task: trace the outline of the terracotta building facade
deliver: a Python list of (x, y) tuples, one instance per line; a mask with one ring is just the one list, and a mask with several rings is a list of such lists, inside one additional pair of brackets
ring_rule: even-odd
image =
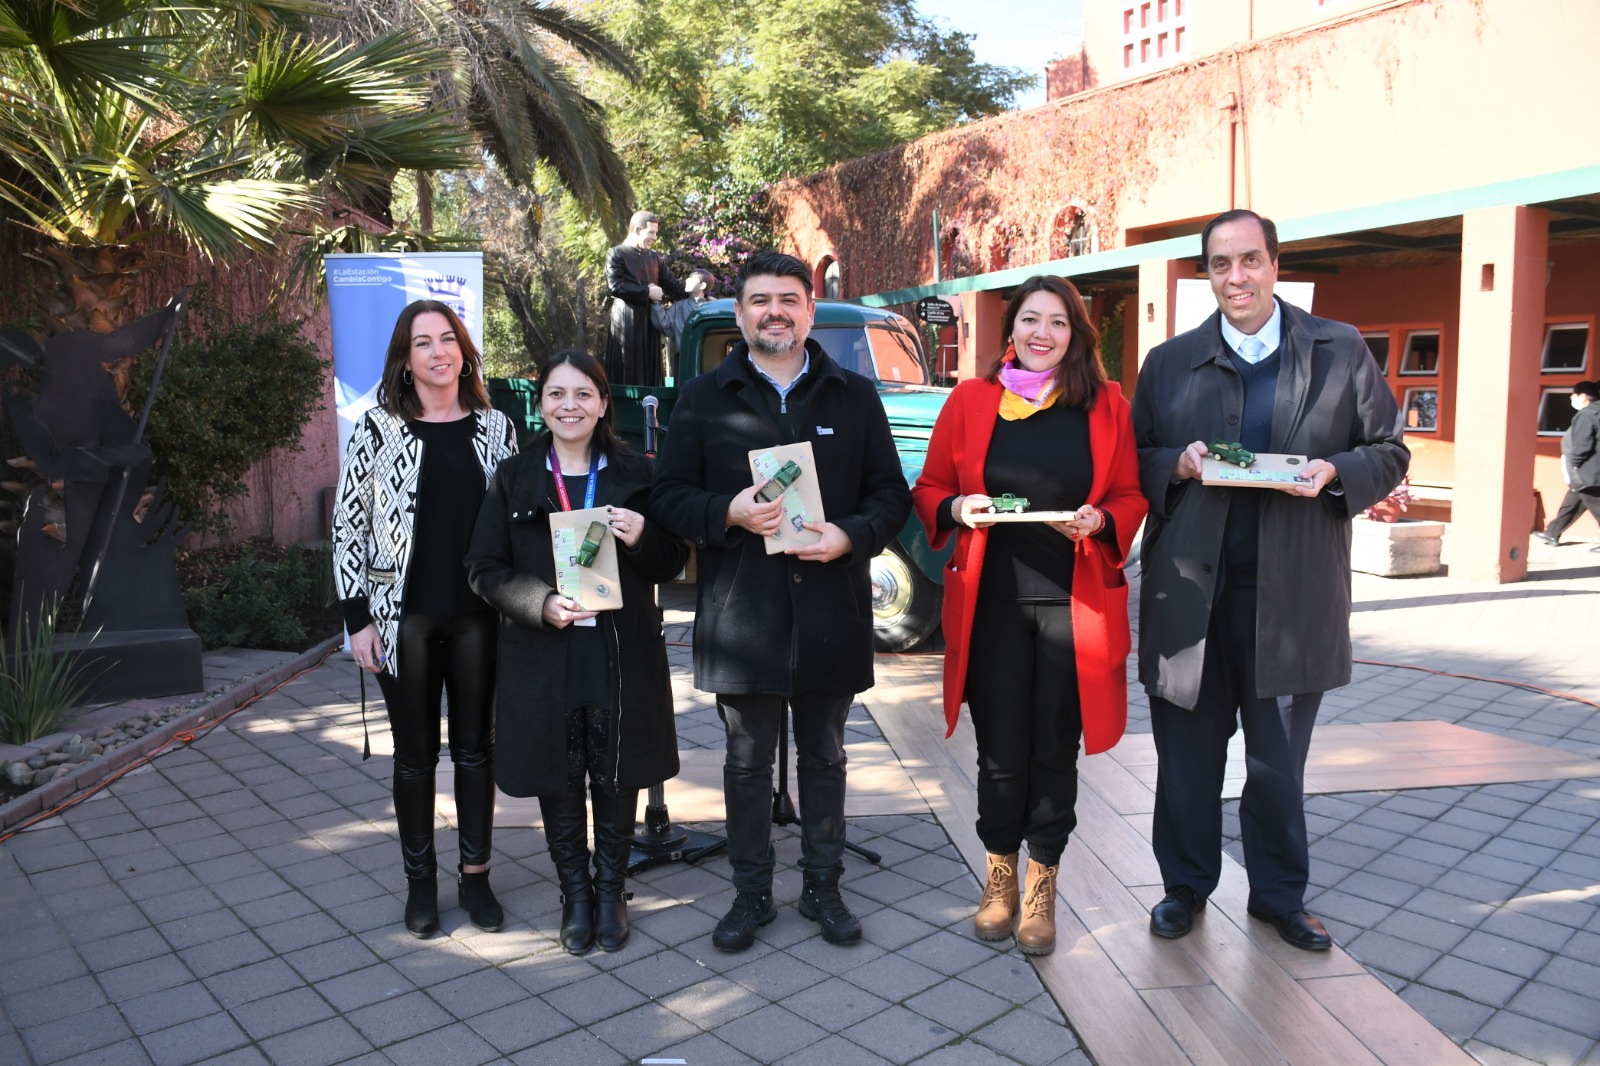
[(1139, 0), (1087, 0), (1083, 48), (1051, 68), (1049, 101), (780, 184), (774, 198), (787, 249), (815, 266), (819, 286), (872, 305), (903, 307), (930, 295), (958, 304), (960, 321), (939, 338), (941, 372), (969, 377), (997, 355), (999, 313), (1010, 288), (1035, 272), (1072, 277), (1106, 325), (1125, 384), (1134, 387), (1140, 358), (1176, 330), (1182, 280), (1200, 278), (1198, 233), (1205, 220), (1230, 207), (1249, 207), (1277, 220), (1282, 241), (1280, 279), (1313, 283), (1313, 312), (1360, 327), (1405, 410), (1422, 513), (1451, 519), (1452, 574), (1492, 582), (1524, 577), (1529, 538), (1565, 491), (1558, 449), (1573, 382), (1600, 377), (1595, 351), (1600, 282), (1600, 76), (1590, 43), (1600, 37), (1600, 5), (1563, 0)]

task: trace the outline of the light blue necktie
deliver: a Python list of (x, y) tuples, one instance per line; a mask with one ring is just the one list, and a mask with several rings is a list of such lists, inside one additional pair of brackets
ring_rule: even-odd
[(1265, 345), (1260, 339), (1254, 336), (1247, 336), (1242, 339), (1238, 350), (1241, 357), (1252, 365), (1258, 362), (1265, 353)]

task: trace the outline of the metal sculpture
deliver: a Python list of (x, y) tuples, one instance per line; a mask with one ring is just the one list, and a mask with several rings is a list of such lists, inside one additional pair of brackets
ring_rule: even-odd
[[(201, 688), (199, 639), (189, 628), (176, 572), (174, 553), (183, 534), (161, 489), (146, 491), (154, 457), (143, 437), (171, 340), (185, 306), (185, 292), (161, 310), (110, 333), (71, 331), (49, 338), (42, 347), (32, 337), (14, 330), (0, 331), (0, 366), (19, 365), (38, 370), (38, 389), (33, 395), (14, 389), (5, 396), (6, 412), (39, 482), (27, 490), (17, 533), (17, 568), (8, 615), (8, 633), (17, 634), (24, 619), (34, 624), (42, 608), (64, 600), (76, 576), (82, 591), (84, 634), (76, 642), (97, 675), (95, 698), (167, 695)], [(138, 423), (125, 410), (106, 365), (137, 356), (160, 343), (160, 354)]]

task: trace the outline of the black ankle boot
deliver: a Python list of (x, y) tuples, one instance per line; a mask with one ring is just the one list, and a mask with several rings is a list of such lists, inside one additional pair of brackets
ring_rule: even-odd
[(841, 870), (836, 868), (829, 870), (805, 870), (803, 877), (804, 887), (798, 906), (799, 913), (804, 917), (817, 922), (826, 941), (836, 944), (856, 944), (863, 938), (861, 924), (842, 899), (838, 885)]
[(458, 866), (458, 902), (461, 909), (467, 912), (470, 921), (478, 929), (489, 932), (499, 931), (503, 926), (504, 914), (488, 882), (488, 870), (468, 874)]
[(595, 890), (590, 868), (590, 857), (587, 845), (587, 814), (583, 797), (581, 793), (572, 796), (539, 797), (550, 856), (555, 866), (561, 890), (562, 908), (560, 942), (564, 950), (575, 955), (584, 955), (593, 948), (595, 941)]
[(434, 873), (423, 877), (407, 877), (408, 893), (404, 914), (404, 923), (407, 930), (418, 938), (428, 938), (438, 930), (437, 882)]
[(596, 788), (591, 793), (595, 814), (595, 832), (596, 942), (603, 951), (615, 951), (623, 947), (629, 938), (630, 930), (626, 903), (633, 896), (625, 890), (627, 869), (631, 854), (638, 795), (638, 790), (609, 791)]

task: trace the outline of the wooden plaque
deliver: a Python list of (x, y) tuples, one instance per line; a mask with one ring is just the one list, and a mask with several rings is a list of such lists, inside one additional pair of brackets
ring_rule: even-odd
[(1256, 453), (1255, 462), (1245, 469), (1236, 464), (1209, 457), (1202, 460), (1202, 483), (1208, 486), (1270, 488), (1281, 490), (1296, 483), (1297, 476), (1303, 474), (1308, 460), (1304, 455), (1269, 453)]
[[(599, 521), (604, 524), (608, 521), (608, 510), (604, 506), (550, 514), (552, 544), (556, 565), (558, 593), (576, 600), (585, 611), (602, 611), (619, 609), (623, 604), (620, 587), (616, 539), (608, 526), (601, 540), (600, 547), (591, 566), (578, 566), (575, 559), (576, 546), (581, 545), (592, 522)], [(571, 587), (573, 576), (578, 584), (576, 590)]]
[(822, 523), (825, 519), (812, 446), (808, 440), (794, 444), (750, 451), (748, 455), (753, 484), (764, 484), (786, 461), (794, 461), (801, 469), (800, 477), (786, 489), (782, 497), (785, 519), (777, 534), (764, 538), (766, 554), (781, 553), (791, 548), (808, 546), (820, 540), (822, 534), (802, 527), (801, 522)]

